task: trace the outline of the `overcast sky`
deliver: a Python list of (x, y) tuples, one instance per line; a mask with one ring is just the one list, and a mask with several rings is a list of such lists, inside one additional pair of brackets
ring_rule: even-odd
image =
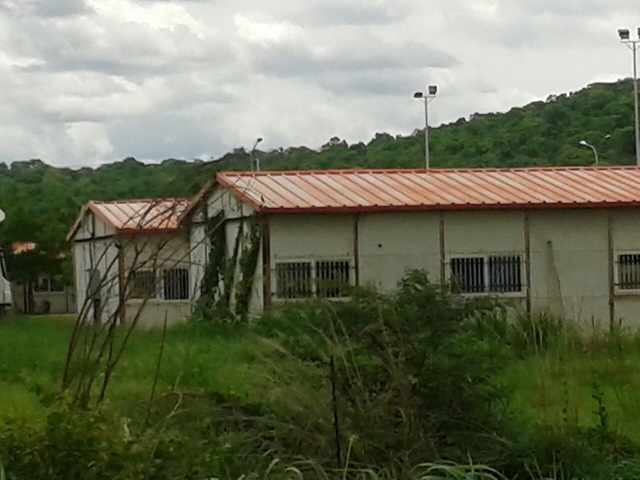
[(596, 81), (612, 81), (631, 76), (632, 54), (618, 42), (617, 27), (640, 27), (638, 0), (58, 0), (0, 0), (0, 162), (38, 158), (57, 166), (93, 165), (133, 156), (141, 160), (218, 157), (235, 147), (250, 147), (258, 136), (264, 137), (262, 149), (305, 145), (316, 149), (334, 135), (351, 142), (369, 141), (376, 132), (407, 134), (423, 126), (423, 107), (411, 95), (429, 84), (438, 84), (439, 92), (430, 109), (431, 125), (450, 122), (477, 112), (501, 111), (552, 95), (576, 90)]

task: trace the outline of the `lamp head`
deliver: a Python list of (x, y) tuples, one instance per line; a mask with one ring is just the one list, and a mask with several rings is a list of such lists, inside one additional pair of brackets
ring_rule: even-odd
[(415, 92), (413, 96), (413, 98), (420, 99), (420, 98), (424, 98), (424, 96), (423, 92)]
[(431, 85), (428, 87), (428, 91), (429, 95), (433, 95), (433, 96), (437, 94), (437, 86), (435, 85)]
[(624, 41), (625, 40), (629, 40), (630, 36), (630, 31), (627, 29), (619, 29), (618, 32), (620, 39), (620, 40)]
[(588, 147), (589, 145), (585, 140), (581, 140), (579, 143), (580, 146), (583, 146)]

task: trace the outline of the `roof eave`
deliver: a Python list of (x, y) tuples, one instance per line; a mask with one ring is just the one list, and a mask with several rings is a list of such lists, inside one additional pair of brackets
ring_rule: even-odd
[(314, 213), (374, 213), (397, 212), (426, 211), (450, 211), (515, 210), (533, 210), (576, 209), (614, 208), (635, 207), (640, 207), (640, 200), (631, 202), (596, 202), (574, 203), (533, 203), (491, 204), (427, 205), (397, 206), (371, 206), (349, 207), (345, 206), (327, 207), (292, 207), (274, 208), (261, 207), (256, 210), (264, 214), (291, 214)]

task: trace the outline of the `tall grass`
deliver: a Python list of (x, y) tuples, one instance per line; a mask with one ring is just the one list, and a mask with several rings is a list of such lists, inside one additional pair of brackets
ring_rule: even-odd
[[(0, 323), (0, 454), (10, 478), (68, 478), (62, 474), (79, 468), (120, 469), (122, 478), (198, 478), (315, 479), (401, 479), (457, 478), (461, 479), (546, 478), (633, 478), (639, 472), (640, 430), (635, 413), (640, 403), (640, 336), (624, 329), (588, 331), (549, 315), (508, 318), (498, 304), (467, 304), (428, 284), (417, 274), (393, 297), (372, 292), (355, 294), (353, 301), (336, 305), (317, 303), (296, 305), (251, 324), (193, 324), (168, 330), (147, 426), (145, 420), (163, 332), (135, 332), (113, 377), (106, 404), (96, 413), (69, 409), (60, 402), (60, 371), (70, 324), (50, 319), (16, 319)], [(45, 477), (41, 473), (55, 465), (57, 474)], [(497, 469), (469, 465), (469, 458)], [(107, 452), (95, 465), (95, 452)]]

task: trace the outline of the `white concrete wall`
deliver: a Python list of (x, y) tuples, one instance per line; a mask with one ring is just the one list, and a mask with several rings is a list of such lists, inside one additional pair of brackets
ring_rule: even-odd
[(190, 289), (192, 293), (192, 306), (195, 306), (201, 294), (201, 287), (204, 277), (208, 261), (208, 256), (210, 248), (210, 243), (206, 235), (206, 226), (203, 224), (196, 224), (191, 227), (189, 239), (190, 257)]
[[(150, 234), (122, 237), (124, 260), (124, 273), (123, 278), (127, 278), (130, 271), (155, 270), (158, 283), (158, 290), (161, 290), (161, 280), (164, 270), (179, 268), (190, 270), (191, 264), (190, 240), (187, 232), (182, 231), (169, 234)], [(160, 298), (151, 298), (145, 302), (141, 299), (127, 298), (125, 305), (125, 323), (135, 322), (141, 327), (146, 328), (161, 327), (166, 316), (169, 325), (186, 321), (191, 313), (192, 300), (167, 300)], [(189, 291), (193, 290), (190, 277)]]
[(277, 286), (277, 280), (275, 274), (277, 263), (289, 261), (311, 261), (320, 260), (337, 261), (341, 260), (350, 262), (349, 282), (354, 286), (356, 277), (355, 260), (355, 216), (330, 214), (324, 215), (314, 215), (299, 214), (295, 215), (273, 215), (269, 217), (270, 243), (271, 301), (276, 303), (283, 301), (276, 296)]
[[(612, 249), (614, 257), (614, 282), (617, 282), (617, 258), (619, 254), (632, 253), (640, 253), (640, 212), (636, 209), (618, 209), (611, 212), (612, 236)], [(625, 326), (635, 329), (640, 328), (640, 295), (636, 292), (628, 292), (620, 291), (616, 288), (614, 291), (614, 321), (622, 320)]]
[(600, 210), (539, 210), (530, 212), (531, 265), (532, 310), (548, 310), (583, 324), (590, 324), (594, 322), (600, 325), (609, 325), (608, 229), (607, 212)]
[(166, 317), (168, 326), (174, 325), (187, 322), (191, 313), (191, 301), (174, 300), (168, 301), (160, 299), (150, 299), (144, 304), (142, 300), (134, 299), (129, 299), (126, 303), (126, 322), (130, 323), (136, 320), (136, 328), (145, 329), (145, 330), (162, 328)]
[(440, 283), (440, 212), (427, 212), (403, 213), (376, 213), (359, 215), (358, 222), (360, 285), (372, 284), (382, 291), (393, 291), (408, 269), (423, 269), (428, 272), (430, 281)]
[[(49, 314), (66, 314), (75, 313), (76, 306), (75, 293), (75, 287), (71, 286), (65, 286), (63, 290), (54, 292), (34, 291), (32, 295), (33, 305), (33, 313), (38, 314), (48, 313)], [(14, 313), (22, 314), (29, 313), (25, 311), (25, 294), (28, 295), (28, 288), (24, 285), (12, 284), (12, 290), (13, 304), (12, 309)], [(48, 303), (48, 311), (45, 307), (45, 303)]]
[(454, 255), (497, 254), (524, 254), (525, 247), (524, 220), (524, 213), (520, 211), (452, 211), (444, 212), (445, 240), (445, 254), (447, 258)]
[(308, 258), (337, 259), (354, 259), (354, 215), (315, 215), (297, 214), (295, 215), (272, 215), (269, 219), (271, 242), (271, 255), (273, 263), (282, 260), (295, 260)]
[[(115, 245), (114, 231), (91, 213), (86, 213), (82, 219), (79, 229), (74, 238), (75, 242), (73, 250), (74, 275), (76, 290), (76, 312), (90, 322), (97, 316), (99, 321), (105, 321), (116, 313), (118, 303), (118, 291), (119, 287), (117, 255), (118, 251)], [(89, 286), (89, 273), (91, 269), (96, 269), (100, 272), (102, 288), (99, 311), (95, 311), (93, 304), (87, 300), (87, 290)]]
[[(271, 301), (275, 300), (275, 264), (280, 261), (293, 261), (309, 259), (345, 259), (350, 261), (353, 269), (349, 278), (355, 281), (356, 253), (360, 285), (374, 284), (383, 291), (393, 290), (407, 269), (417, 268), (426, 270), (433, 282), (447, 281), (449, 277), (449, 258), (457, 256), (490, 255), (520, 255), (523, 259), (523, 292), (506, 296), (524, 309), (527, 305), (527, 294), (533, 312), (549, 311), (584, 324), (609, 325), (612, 303), (614, 320), (621, 319), (629, 326), (640, 327), (640, 292), (621, 292), (610, 287), (612, 268), (615, 277), (615, 263), (619, 253), (640, 253), (640, 211), (632, 209), (533, 209), (532, 210), (415, 212), (344, 214), (280, 214), (268, 216), (270, 235)], [(214, 192), (208, 201), (208, 215), (212, 216), (224, 207), (228, 220), (249, 217), (254, 212), (228, 192)], [(262, 308), (262, 258), (259, 258), (249, 310), (256, 312)], [(226, 227), (228, 257), (232, 256), (239, 221), (227, 221)], [(446, 274), (441, 278), (442, 268)]]
[[(117, 317), (120, 303), (120, 280), (121, 276), (119, 255), (122, 255), (124, 266), (122, 278), (126, 279), (130, 270), (156, 270), (160, 279), (164, 269), (179, 268), (192, 269), (192, 261), (189, 236), (187, 232), (179, 232), (166, 235), (155, 234), (149, 235), (116, 235), (102, 222), (89, 213), (83, 218), (73, 246), (74, 273), (76, 289), (77, 311), (90, 323), (94, 318), (94, 304), (86, 299), (89, 285), (89, 271), (94, 268), (99, 270), (102, 281), (100, 300), (102, 306), (99, 313), (99, 321), (103, 322)], [(140, 312), (143, 302), (137, 299), (128, 299), (125, 303), (125, 322), (131, 322), (138, 316), (138, 325), (146, 328), (162, 325), (166, 314), (168, 322), (172, 324), (186, 320), (191, 312), (192, 300), (173, 300), (151, 299), (144, 305), (144, 309)], [(190, 277), (190, 291), (192, 286)]]
[(249, 205), (243, 202), (239, 201), (237, 197), (229, 191), (221, 188), (214, 188), (206, 200), (207, 208), (207, 218), (213, 218), (219, 211), (224, 210), (226, 219), (234, 219), (247, 217), (252, 215), (254, 211)]

